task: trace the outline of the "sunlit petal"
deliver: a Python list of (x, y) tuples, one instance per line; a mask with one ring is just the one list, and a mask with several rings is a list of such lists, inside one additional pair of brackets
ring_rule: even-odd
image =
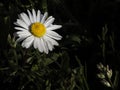
[(46, 13), (45, 11), (44, 15), (41, 20), (41, 23), (44, 23), (48, 15), (47, 11)]

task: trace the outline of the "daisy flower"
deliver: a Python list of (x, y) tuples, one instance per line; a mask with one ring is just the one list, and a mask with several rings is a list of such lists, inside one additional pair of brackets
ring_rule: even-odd
[(55, 30), (60, 28), (62, 27), (61, 25), (57, 25), (53, 24), (53, 23), (55, 19), (54, 17), (50, 16), (48, 18), (48, 13), (46, 12), (43, 14), (42, 15), (39, 9), (36, 13), (34, 9), (33, 8), (31, 13), (29, 10), (28, 11), (27, 9), (28, 15), (25, 13), (24, 12), (17, 16), (20, 18), (18, 19), (17, 20), (14, 24), (16, 25), (15, 28), (17, 30), (19, 30), (14, 34), (19, 38), (15, 41), (21, 42), (19, 41), (24, 41), (21, 43), (22, 47), (27, 48), (31, 47), (32, 46), (36, 49), (38, 49), (41, 53), (43, 52), (47, 54), (48, 54), (49, 50), (52, 51), (54, 47), (54, 46), (58, 46), (59, 45), (57, 41), (55, 40), (61, 40), (62, 36), (60, 36), (57, 32), (56, 34)]

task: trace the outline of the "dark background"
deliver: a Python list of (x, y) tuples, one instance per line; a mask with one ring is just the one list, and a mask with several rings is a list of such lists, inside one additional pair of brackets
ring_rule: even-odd
[[(105, 63), (110, 64), (111, 67), (112, 65), (113, 70), (116, 69), (119, 71), (120, 71), (120, 66), (119, 68), (120, 62), (120, 56), (119, 58), (120, 50), (120, 24), (119, 26), (120, 20), (120, 1), (118, 0), (70, 0), (66, 0), (66, 2), (65, 2), (67, 7), (73, 16), (80, 25), (78, 27), (82, 28), (83, 29), (88, 31), (86, 32), (84, 31), (80, 33), (82, 33), (90, 40), (86, 46), (81, 46), (80, 49), (80, 56), (84, 63), (86, 60), (86, 62), (88, 66), (88, 81), (90, 85), (91, 89), (92, 90), (110, 90), (110, 88), (105, 88), (105, 86), (104, 86), (98, 82), (98, 78), (97, 80), (95, 74), (97, 72), (96, 69), (96, 63), (102, 62)], [(102, 27), (106, 26), (104, 25), (107, 24), (108, 30), (108, 34), (106, 35), (110, 35), (112, 31), (113, 32), (114, 32), (115, 39), (114, 40), (115, 50), (114, 54), (110, 54), (111, 50), (109, 46), (110, 45), (109, 40), (107, 40), (106, 45), (106, 59), (104, 60), (99, 54), (100, 51), (101, 53), (100, 46), (99, 46), (101, 43), (97, 37), (98, 33), (100, 35), (102, 31)]]

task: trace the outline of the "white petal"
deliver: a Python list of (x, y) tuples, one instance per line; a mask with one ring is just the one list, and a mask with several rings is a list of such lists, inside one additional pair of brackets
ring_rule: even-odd
[(32, 45), (34, 38), (35, 37), (31, 36), (27, 38), (22, 42), (22, 46), (26, 48), (28, 48)]
[(57, 40), (61, 40), (62, 36), (61, 36), (55, 32), (53, 31), (47, 31), (46, 35), (52, 38)]
[(21, 13), (20, 15), (20, 19), (21, 19), (29, 26), (31, 23), (28, 17), (25, 13)]
[(48, 47), (47, 49), (46, 44), (43, 39), (44, 38), (40, 38), (41, 44), (42, 48), (43, 46), (43, 50), (47, 55), (48, 53)]
[(27, 30), (27, 29), (20, 27), (13, 27), (17, 30), (23, 31)]
[(21, 26), (16, 22), (14, 22), (14, 25)]
[(44, 52), (45, 47), (44, 46), (43, 41), (40, 37), (39, 39), (39, 45), (38, 49), (40, 52), (40, 50)]
[(40, 14), (41, 14), (39, 9), (37, 12), (36, 22), (40, 22)]
[(30, 36), (32, 35), (26, 36), (28, 35), (23, 35), (19, 37), (16, 41), (17, 42), (22, 42), (20, 41), (24, 40)]
[(19, 31), (20, 32), (16, 32), (17, 36), (21, 37), (26, 38), (32, 35), (30, 34), (32, 33), (27, 32), (23, 32)]
[(48, 53), (48, 50), (46, 48), (46, 44), (44, 40), (36, 37), (35, 38), (33, 46), (34, 44), (34, 48), (39, 48), (37, 49), (41, 52), (45, 51), (43, 52)]
[(26, 38), (23, 37), (21, 37), (17, 39), (16, 42), (20, 42), (24, 40)]
[(47, 40), (47, 39), (43, 37), (46, 42), (47, 46), (51, 52), (53, 50), (53, 46), (50, 40)]
[(33, 17), (30, 11), (28, 10), (27, 10), (29, 17), (29, 18), (32, 24), (34, 22), (33, 19)]
[(40, 23), (44, 15), (42, 13), (40, 16)]
[(58, 46), (59, 45), (58, 42), (51, 38), (47, 36), (44, 36), (44, 39), (50, 42), (51, 42), (52, 45)]
[(36, 13), (34, 9), (32, 9), (33, 19), (34, 22), (36, 22)]
[(53, 18), (53, 16), (49, 16), (45, 22), (45, 23), (49, 21), (49, 20)]
[(43, 24), (47, 27), (53, 23), (55, 19), (56, 18), (52, 18), (50, 19), (45, 23)]
[(45, 11), (43, 18), (42, 16), (41, 23), (45, 24), (44, 23), (48, 15), (47, 11), (46, 13)]
[(47, 27), (47, 30), (51, 31), (49, 30), (54, 30), (58, 29), (62, 27), (61, 25), (52, 25), (49, 27)]
[(19, 19), (18, 18), (16, 23), (18, 24), (16, 25), (20, 25), (18, 26), (22, 27), (26, 29), (28, 29), (28, 25), (26, 25), (26, 23)]
[(48, 48), (46, 41), (44, 38), (42, 38), (46, 49), (45, 53), (48, 54), (49, 49)]
[(33, 45), (35, 49), (38, 48), (39, 40), (37, 37), (34, 37), (34, 41)]
[(53, 49), (53, 44), (52, 46), (51, 42), (47, 42), (48, 47), (51, 52)]
[(22, 31), (20, 31), (16, 32), (17, 35), (26, 34), (27, 35), (31, 35), (31, 33), (26, 30)]
[(37, 46), (39, 51), (42, 52), (43, 52), (43, 48), (42, 43), (40, 39), (41, 38), (36, 39), (38, 40), (37, 43), (38, 43)]

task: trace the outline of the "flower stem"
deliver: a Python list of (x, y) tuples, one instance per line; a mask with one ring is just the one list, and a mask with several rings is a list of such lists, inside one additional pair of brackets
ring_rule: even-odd
[(117, 90), (118, 85), (119, 81), (119, 72), (117, 71), (115, 71), (115, 78), (113, 84), (113, 90)]

